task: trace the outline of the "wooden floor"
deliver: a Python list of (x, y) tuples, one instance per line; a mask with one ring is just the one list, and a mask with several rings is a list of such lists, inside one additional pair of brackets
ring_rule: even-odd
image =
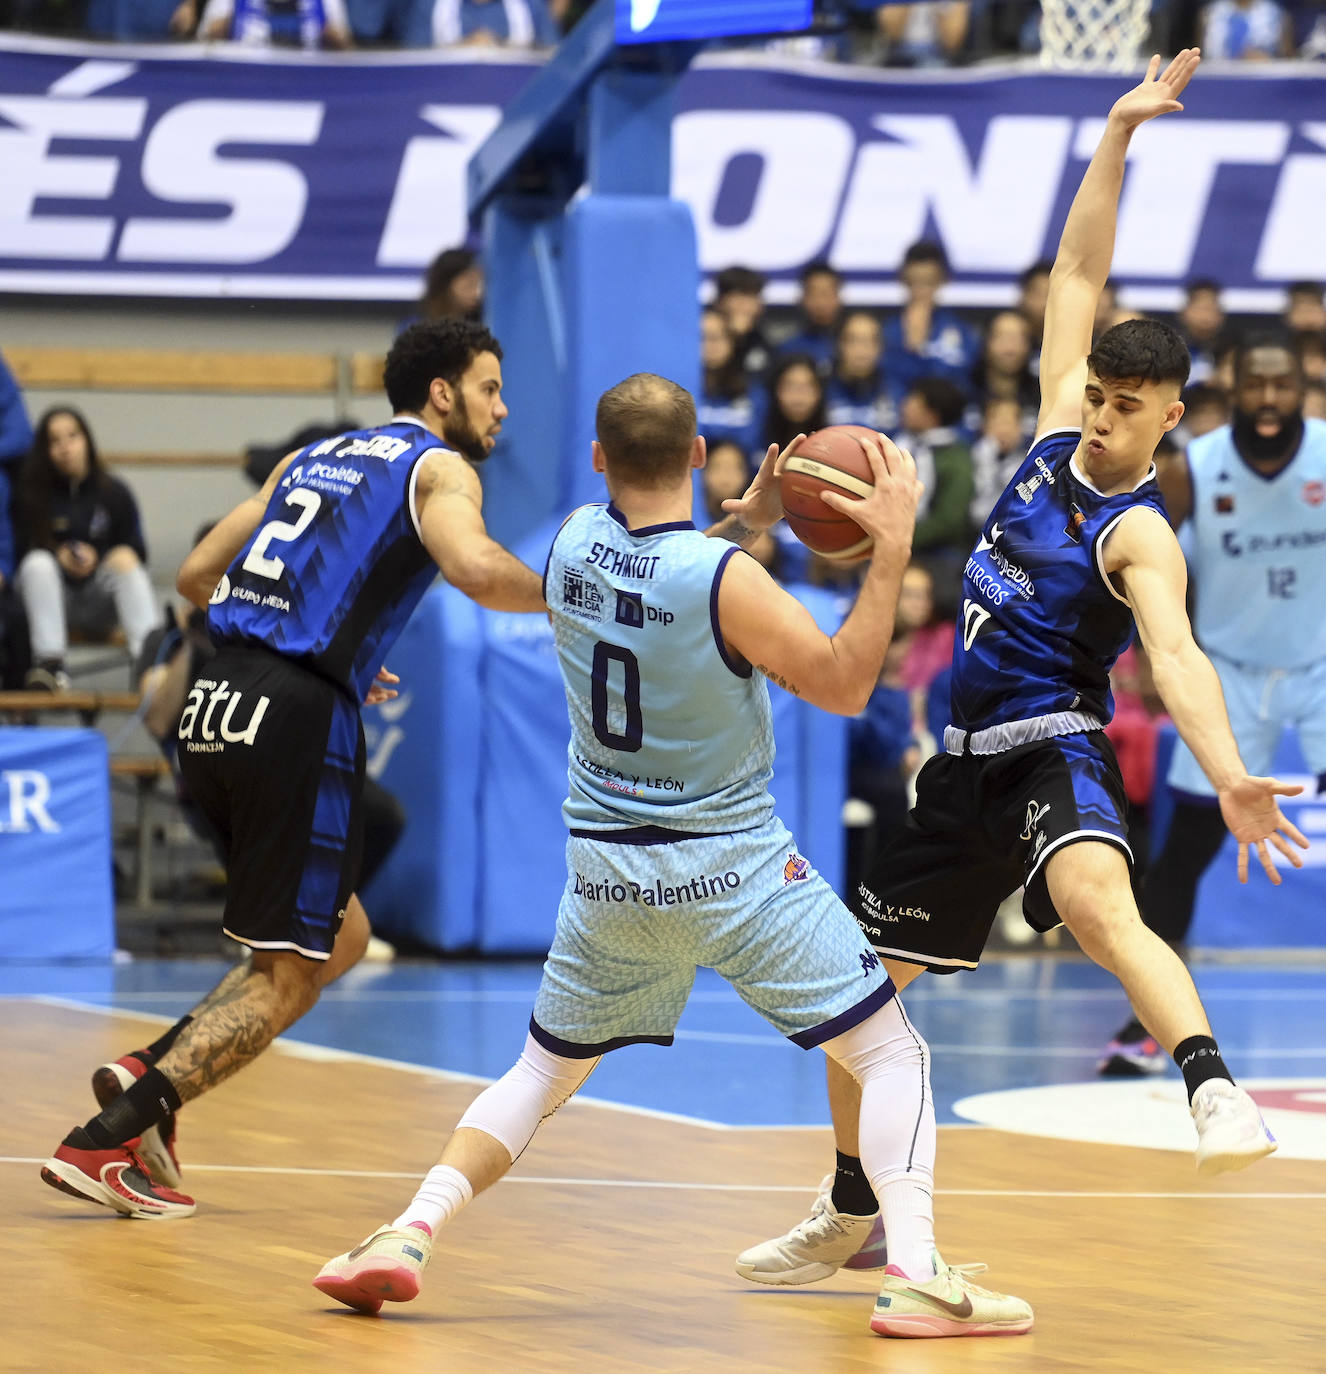
[(35, 1162), (90, 1113), (89, 1070), (160, 1032), (146, 1023), (13, 1000), (0, 1005), (6, 1108), (0, 1130), (1, 1370), (191, 1374), (225, 1370), (476, 1374), (725, 1371), (850, 1374), (854, 1371), (1134, 1371), (1161, 1374), (1326, 1370), (1326, 1164), (1271, 1160), (1241, 1175), (1199, 1186), (1189, 1161), (1172, 1154), (1051, 1142), (980, 1129), (941, 1130), (938, 1229), (946, 1259), (988, 1261), (990, 1284), (1024, 1295), (1037, 1309), (1037, 1331), (1023, 1338), (922, 1342), (883, 1341), (868, 1332), (872, 1276), (847, 1274), (800, 1290), (757, 1290), (733, 1274), (732, 1255), (801, 1217), (830, 1147), (821, 1132), (717, 1130), (574, 1102), (546, 1127), (508, 1181), (477, 1202), (440, 1236), (421, 1299), (368, 1319), (326, 1302), (308, 1283), (320, 1264), (399, 1212), (475, 1087), (374, 1064), (276, 1050), (186, 1114), (182, 1141), (187, 1187), (200, 1201), (197, 1217), (177, 1223), (129, 1222), (43, 1187)]

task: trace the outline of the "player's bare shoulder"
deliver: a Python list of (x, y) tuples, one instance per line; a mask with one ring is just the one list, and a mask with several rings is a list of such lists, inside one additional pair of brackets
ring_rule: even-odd
[(1113, 526), (1104, 540), (1101, 552), (1102, 566), (1108, 574), (1117, 574), (1130, 567), (1149, 566), (1164, 568), (1172, 564), (1176, 557), (1182, 565), (1183, 557), (1177, 537), (1164, 515), (1154, 505), (1138, 505), (1124, 514)]
[(415, 499), (420, 514), (431, 499), (458, 499), (472, 502), (477, 507), (482, 508), (482, 486), (473, 464), (453, 450), (437, 447), (424, 454), (420, 460), (415, 481)]

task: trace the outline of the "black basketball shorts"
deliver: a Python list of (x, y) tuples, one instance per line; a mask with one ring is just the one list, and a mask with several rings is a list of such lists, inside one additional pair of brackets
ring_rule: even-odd
[(1133, 863), (1127, 836), (1127, 801), (1114, 750), (1102, 731), (1036, 741), (994, 755), (938, 755), (926, 762), (917, 779), (917, 801), (899, 835), (878, 854), (849, 902), (870, 943), (878, 953), (946, 973), (977, 966), (1000, 903), (1022, 885), (1024, 919), (1040, 933), (1060, 924), (1045, 882), (1046, 862), (1054, 852), (1071, 843), (1093, 839), (1116, 846)]
[(229, 877), (223, 923), (225, 934), (255, 949), (291, 950), (316, 961), (328, 959), (358, 876), (362, 845), (361, 799), (366, 756), (358, 706), (332, 683), (278, 655), (254, 648), (225, 646), (205, 666), (190, 691), (178, 731), (178, 755), (183, 780), (195, 803), (219, 837)]

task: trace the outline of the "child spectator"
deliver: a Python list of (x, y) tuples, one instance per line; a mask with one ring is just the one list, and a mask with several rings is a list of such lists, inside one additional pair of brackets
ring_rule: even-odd
[(1032, 368), (1032, 336), (1030, 324), (1019, 311), (1008, 310), (996, 313), (988, 324), (978, 359), (970, 378), (973, 405), (968, 410), (964, 422), (969, 433), (982, 433), (984, 407), (992, 400), (1005, 400), (1015, 403), (1021, 414), (1023, 429), (1034, 430), (1040, 399), (1039, 382)]
[(975, 335), (957, 315), (937, 303), (938, 294), (948, 278), (948, 264), (943, 250), (938, 243), (923, 240), (911, 245), (905, 252), (899, 276), (906, 293), (906, 302), (900, 313), (887, 321), (884, 328), (885, 349), (892, 382), (901, 392), (910, 389), (915, 382), (926, 377), (943, 377), (961, 388), (966, 387), (977, 352)]
[[(981, 435), (972, 446), (971, 455), (973, 494), (969, 509), (970, 524), (974, 528), (982, 528), (995, 503), (1026, 456), (1033, 434), (1029, 433), (1025, 413), (1015, 399), (992, 397), (983, 406)], [(1034, 429), (1034, 415), (1030, 427)]]
[(1215, 370), (1215, 353), (1225, 326), (1225, 314), (1221, 303), (1219, 284), (1212, 279), (1199, 279), (1188, 283), (1185, 289), (1185, 299), (1176, 319), (1177, 328), (1188, 346), (1192, 361), (1189, 379), (1190, 385), (1209, 381)]
[(106, 638), (118, 623), (123, 628), (131, 656), (136, 657), (158, 618), (136, 503), (128, 487), (103, 469), (85, 419), (69, 407), (49, 409), (38, 422), (34, 443), (19, 482), (17, 535), (21, 553), (16, 580), (29, 624), (34, 665), (29, 675), (31, 686), (51, 690), (66, 684), (64, 665), (70, 623), (88, 636)]
[(701, 346), (702, 384), (697, 406), (698, 428), (712, 447), (724, 440), (735, 441), (749, 462), (759, 452), (765, 405), (763, 394), (755, 388), (736, 355), (733, 336), (723, 315), (710, 307), (701, 314)]
[(856, 424), (884, 433), (891, 433), (897, 424), (897, 408), (887, 389), (882, 363), (882, 330), (877, 318), (867, 311), (852, 311), (844, 317), (839, 333), (835, 364), (825, 386), (827, 418), (830, 425)]
[(741, 266), (733, 266), (722, 271), (716, 276), (714, 306), (724, 317), (733, 336), (736, 355), (744, 370), (753, 377), (763, 377), (768, 371), (772, 357), (772, 349), (761, 328), (764, 306), (765, 277), (757, 271)]
[(801, 273), (801, 296), (797, 331), (781, 345), (780, 352), (785, 355), (804, 355), (811, 358), (821, 374), (827, 374), (833, 363), (842, 308), (841, 295), (841, 275), (825, 261), (816, 261), (806, 266)]
[(944, 583), (939, 594), (947, 600), (951, 583), (958, 581), (969, 550), (969, 514), (973, 493), (971, 450), (956, 430), (965, 405), (963, 394), (955, 384), (943, 378), (929, 377), (917, 380), (902, 400), (901, 418), (905, 433), (897, 442), (912, 452), (924, 490), (912, 543), (916, 554), (931, 553), (937, 576)]

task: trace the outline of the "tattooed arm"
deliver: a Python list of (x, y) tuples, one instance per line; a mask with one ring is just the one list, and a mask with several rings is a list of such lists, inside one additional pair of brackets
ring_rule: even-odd
[(422, 461), (416, 485), (416, 504), (422, 541), (449, 582), (488, 609), (528, 612), (545, 611), (540, 576), (488, 536), (482, 513), (482, 491), (478, 476), (466, 461), (454, 453), (440, 452)]
[[(771, 444), (754, 479), (742, 497), (723, 501), (724, 517), (705, 532), (709, 536), (723, 539), (748, 549), (784, 515), (777, 475), (781, 456), (776, 445)], [(798, 436), (788, 446), (788, 450), (804, 436)]]

